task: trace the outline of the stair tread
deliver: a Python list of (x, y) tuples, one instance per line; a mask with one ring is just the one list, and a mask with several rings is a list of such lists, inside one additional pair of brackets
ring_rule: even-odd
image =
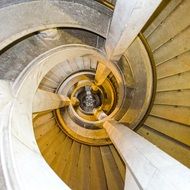
[(79, 182), (78, 184), (78, 188), (76, 189), (81, 190), (90, 190), (90, 171), (91, 173), (90, 168), (90, 146), (84, 145), (82, 143), (79, 157), (79, 159), (77, 173), (77, 177)]
[(90, 166), (91, 170), (90, 175), (90, 190), (105, 190), (107, 189), (107, 185), (105, 173), (102, 159), (100, 149), (99, 147), (91, 147), (91, 161)]
[(170, 121), (160, 118), (158, 118), (153, 116), (149, 116), (146, 120), (144, 124), (153, 129), (168, 136), (172, 138), (189, 146), (190, 146), (190, 127), (180, 124)]
[(117, 151), (113, 145), (111, 145), (109, 146), (115, 161), (118, 168), (123, 181), (125, 181), (125, 169), (126, 171), (125, 167), (126, 168), (125, 164), (119, 155)]
[(105, 173), (107, 181), (108, 190), (112, 190), (112, 189), (116, 190), (120, 190), (124, 189), (124, 182), (121, 176), (117, 166), (110, 150), (109, 146), (104, 146), (100, 148), (103, 162)]
[(186, 107), (182, 107), (168, 106), (158, 105), (154, 105), (150, 113), (150, 115), (156, 116), (167, 119), (171, 121), (172, 121), (187, 125), (190, 125), (190, 108)]

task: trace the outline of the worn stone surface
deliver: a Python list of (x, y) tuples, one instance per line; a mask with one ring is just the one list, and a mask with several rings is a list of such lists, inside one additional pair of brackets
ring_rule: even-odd
[[(101, 12), (108, 15), (112, 15), (112, 11), (108, 8), (104, 6), (102, 6), (101, 1), (95, 0), (76, 0), (78, 1), (74, 0), (46, 0), (44, 1), (48, 1), (52, 3), (58, 3), (62, 1), (68, 2), (77, 3), (87, 6), (88, 6)], [(41, 1), (39, 0), (1, 0), (0, 3), (0, 8), (2, 8), (17, 4), (30, 2), (35, 1)], [(115, 4), (116, 0), (109, 0), (110, 3)]]
[(75, 29), (59, 29), (60, 37), (60, 39), (54, 40), (52, 41), (44, 40), (38, 37), (38, 35), (31, 36), (19, 42), (5, 51), (5, 52), (1, 54), (0, 59), (0, 79), (4, 79), (14, 81), (15, 79), (24, 68), (35, 58), (41, 54), (55, 47), (65, 44), (85, 44), (93, 47), (97, 47), (99, 49), (103, 49), (104, 41), (105, 41), (101, 36), (97, 36), (96, 34), (83, 30)]
[(9, 6), (1, 9), (0, 14), (0, 21), (1, 25), (0, 36), (0, 49), (2, 49), (16, 40), (20, 39), (20, 38), (37, 31), (43, 30), (48, 28), (63, 27), (71, 27), (85, 29), (105, 37), (107, 36), (107, 32), (111, 16), (102, 12), (100, 3), (97, 11), (95, 4), (89, 5), (90, 1), (83, 1), (89, 3), (84, 4), (74, 1), (74, 3), (71, 1), (33, 1), (31, 2), (23, 3), (13, 6)]

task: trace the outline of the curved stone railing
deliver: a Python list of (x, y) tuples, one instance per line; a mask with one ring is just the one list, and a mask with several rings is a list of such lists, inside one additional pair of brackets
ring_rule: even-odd
[(106, 37), (111, 15), (112, 14), (111, 10), (94, 2), (85, 1), (81, 1), (73, 3), (72, 1), (32, 1), (28, 2), (28, 1), (5, 7), (0, 10), (0, 21), (2, 30), (0, 30), (0, 50), (1, 50), (11, 43), (31, 33), (43, 30), (50, 28), (63, 27), (73, 27), (88, 30), (100, 35), (101, 36)]
[(29, 64), (16, 80), (12, 87), (5, 82), (1, 81), (1, 97), (2, 97), (0, 114), (1, 122), (1, 140), (0, 144), (1, 148), (0, 150), (2, 169), (2, 183), (4, 183), (6, 187), (5, 189), (14, 189), (18, 190), (23, 189), (45, 189), (49, 190), (56, 189), (56, 190), (67, 189), (66, 185), (62, 182), (50, 168), (44, 160), (39, 150), (33, 133), (32, 116), (32, 104), (33, 98), (40, 82), (46, 73), (53, 67), (67, 58), (72, 58), (76, 56), (82, 56), (87, 54), (91, 54), (98, 57), (99, 60), (104, 60), (104, 56), (96, 49), (86, 46), (73, 45), (69, 46), (63, 46), (52, 50), (42, 55)]

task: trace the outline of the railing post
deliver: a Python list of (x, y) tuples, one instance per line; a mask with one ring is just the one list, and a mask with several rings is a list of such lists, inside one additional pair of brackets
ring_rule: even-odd
[[(123, 159), (126, 165), (126, 170), (127, 172), (125, 184), (125, 189), (132, 190), (136, 189), (157, 190), (174, 189), (179, 190), (186, 189), (190, 189), (190, 170), (173, 158), (145, 139), (130, 129), (126, 126), (115, 121), (106, 121), (103, 126), (106, 130), (110, 138)], [(129, 188), (131, 184), (133, 188)]]

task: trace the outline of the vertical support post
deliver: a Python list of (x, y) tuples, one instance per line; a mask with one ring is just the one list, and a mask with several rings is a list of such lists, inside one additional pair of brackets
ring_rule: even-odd
[(95, 85), (99, 86), (102, 85), (102, 84), (106, 79), (110, 73), (111, 71), (106, 65), (100, 62), (99, 62), (97, 66), (97, 68), (95, 78)]
[(106, 121), (103, 126), (106, 130), (110, 138), (123, 159), (126, 165), (126, 170), (127, 172), (125, 184), (125, 189), (144, 189), (148, 190), (157, 189), (175, 189), (179, 190), (184, 189), (190, 189), (190, 173), (189, 169), (170, 156), (142, 137), (130, 129), (126, 126), (115, 121)]
[(130, 45), (139, 33), (148, 20), (154, 12), (161, 2), (163, 0), (117, 0), (112, 20), (106, 41), (105, 46), (107, 54), (109, 60), (114, 61), (118, 61), (122, 55)]
[(38, 89), (34, 97), (33, 104), (33, 113), (37, 113), (39, 112), (51, 110), (56, 109), (67, 106), (70, 104), (70, 99), (67, 97), (57, 94)]

